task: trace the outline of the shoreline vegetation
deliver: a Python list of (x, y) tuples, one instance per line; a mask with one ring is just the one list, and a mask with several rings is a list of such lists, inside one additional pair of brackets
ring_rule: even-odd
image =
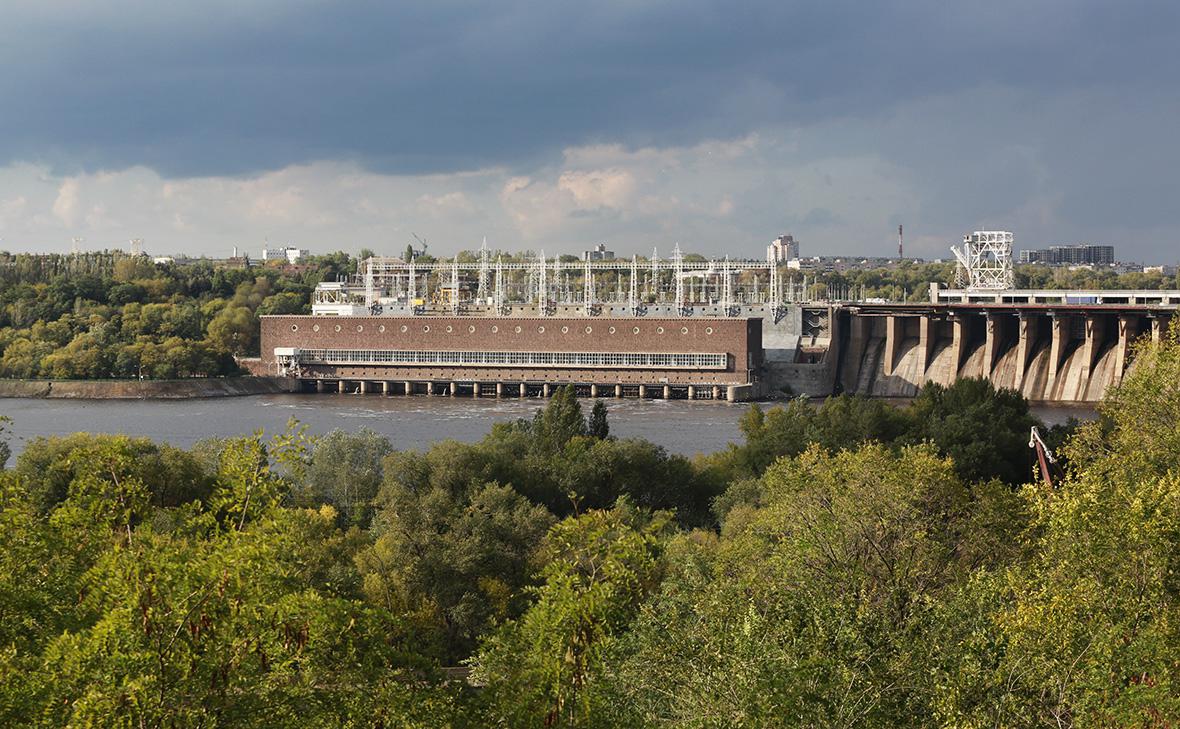
[(1044, 435), (1058, 457), (1046, 484), (1027, 445), (1033, 418), (1023, 397), (980, 380), (926, 386), (907, 407), (843, 395), (813, 407), (804, 400), (743, 412), (741, 442), (689, 460), (639, 439), (615, 438), (601, 401), (588, 413), (565, 387), (529, 418), (496, 424), (479, 443), (440, 441), (423, 451), (404, 450), (372, 431), (312, 433), (294, 420), (283, 434), (211, 439), (184, 450), (142, 438), (86, 434), (34, 439), (10, 467), (0, 458), (0, 724), (28, 726), (394, 726), (405, 727), (1004, 726), (1167, 726), (1180, 720), (1180, 529), (1180, 332), (1137, 351), (1139, 365), (1101, 405), (1097, 421), (1049, 429)]

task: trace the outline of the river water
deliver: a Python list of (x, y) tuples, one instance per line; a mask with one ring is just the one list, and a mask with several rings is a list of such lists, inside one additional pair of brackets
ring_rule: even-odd
[[(324, 433), (336, 428), (353, 431), (366, 427), (388, 437), (397, 449), (423, 449), (436, 441), (448, 438), (470, 442), (481, 439), (494, 423), (530, 416), (545, 403), (538, 399), (481, 399), (414, 396), (396, 397), (314, 394), (285, 394), (184, 400), (134, 400), (0, 399), (0, 414), (10, 417), (6, 436), (15, 456), (29, 440), (40, 436), (61, 435), (77, 432), (116, 433), (148, 437), (187, 448), (203, 438), (242, 435), (262, 428), (268, 436), (282, 431), (292, 416), (308, 426), (313, 433)], [(709, 401), (607, 400), (611, 433), (618, 436), (644, 438), (684, 456), (721, 450), (729, 442), (741, 441), (737, 423), (748, 405)], [(1094, 417), (1093, 409), (1060, 406), (1032, 408), (1037, 417), (1050, 424), (1063, 422), (1071, 416), (1083, 419)], [(582, 402), (588, 413), (589, 401)]]

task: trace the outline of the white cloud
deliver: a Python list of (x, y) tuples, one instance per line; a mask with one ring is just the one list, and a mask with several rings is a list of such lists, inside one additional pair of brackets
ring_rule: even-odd
[(616, 168), (601, 170), (572, 170), (561, 173), (557, 185), (558, 189), (571, 195), (575, 206), (580, 209), (592, 209), (604, 207), (623, 209), (629, 207), (637, 186), (635, 176), (628, 170)]
[(77, 178), (67, 178), (60, 185), (57, 196), (52, 207), (52, 213), (67, 225), (74, 225), (77, 218), (80, 184)]
[[(886, 254), (895, 250), (896, 224), (905, 222), (907, 254), (941, 258), (962, 233), (985, 225), (1015, 230), (1019, 242), (1028, 246), (1084, 239), (1120, 245), (1127, 236), (1164, 236), (1165, 225), (1139, 229), (1117, 221), (1105, 227), (1082, 226), (1066, 214), (1070, 201), (1056, 183), (1054, 160), (1034, 145), (1010, 146), (968, 165), (958, 158), (934, 163), (931, 158), (866, 151), (958, 103), (946, 98), (897, 119), (849, 122), (841, 129), (763, 129), (757, 134), (684, 146), (630, 148), (615, 144), (569, 147), (550, 164), (527, 169), (483, 168), (448, 174), (402, 175), (375, 173), (354, 164), (329, 161), (290, 166), (258, 175), (167, 179), (144, 167), (69, 176), (55, 174), (47, 167), (24, 164), (0, 168), (0, 235), (6, 248), (18, 250), (68, 250), (71, 236), (84, 236), (89, 247), (122, 247), (128, 238), (143, 238), (149, 252), (222, 255), (234, 245), (250, 249), (268, 239), (320, 251), (372, 249), (394, 253), (404, 249), (413, 232), (425, 237), (439, 254), (477, 247), (485, 234), (493, 247), (572, 254), (601, 241), (623, 254), (669, 249), (678, 240), (685, 249), (712, 255), (760, 255), (767, 241), (783, 231), (797, 235), (806, 254)], [(833, 134), (842, 139), (868, 139), (871, 143), (833, 144)], [(945, 147), (947, 139), (928, 133), (930, 147)]]
[(416, 206), (418, 210), (434, 217), (438, 217), (454, 215), (465, 216), (471, 215), (477, 210), (464, 192), (454, 191), (441, 194), (424, 194), (419, 196), (416, 201)]
[[(0, 200), (23, 199), (23, 204), (0, 207), (0, 235), (11, 248), (64, 250), (73, 235), (84, 236), (91, 247), (123, 246), (128, 238), (143, 238), (151, 253), (222, 254), (234, 245), (248, 248), (265, 240), (295, 243), (317, 251), (371, 247), (380, 250), (401, 251), (413, 231), (430, 239), (433, 251), (443, 253), (476, 246), (484, 234), (495, 247), (546, 249), (549, 253), (572, 252), (603, 240), (621, 252), (648, 251), (654, 245), (669, 247), (675, 241), (706, 253), (756, 254), (770, 237), (789, 228), (818, 247), (823, 236), (856, 241), (864, 234), (854, 225), (837, 221), (889, 216), (895, 208), (914, 205), (899, 176), (877, 158), (840, 157), (804, 163), (791, 159), (792, 146), (765, 134), (680, 147), (628, 149), (614, 144), (565, 149), (559, 164), (519, 174), (503, 169), (470, 170), (454, 174), (384, 175), (344, 163), (324, 162), (293, 166), (250, 177), (203, 177), (166, 180), (144, 167), (65, 177), (54, 176), (45, 168), (26, 165), (0, 169)], [(826, 217), (814, 215), (814, 210), (835, 211)], [(738, 210), (763, 212), (739, 217)]]
[(10, 221), (14, 221), (23, 215), (28, 205), (28, 199), (23, 195), (18, 195), (12, 198), (0, 200), (0, 228), (8, 227)]

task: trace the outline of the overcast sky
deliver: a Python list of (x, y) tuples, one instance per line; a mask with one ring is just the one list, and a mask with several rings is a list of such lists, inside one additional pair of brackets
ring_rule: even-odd
[(803, 2), (452, 2), (399, 3), (284, 0), (208, 0), (191, 4), (153, 0), (3, 0), (0, 61), (0, 250), (66, 251), (76, 235), (86, 248), (119, 247), (138, 236), (149, 252), (224, 255), (236, 244), (256, 256), (264, 240), (312, 249), (399, 253), (417, 232), (440, 254), (480, 245), (571, 254), (600, 241), (620, 253), (669, 251), (674, 243), (705, 254), (762, 255), (770, 238), (791, 231), (808, 254), (892, 254), (898, 223), (905, 223), (910, 255), (941, 258), (962, 234), (976, 229), (1011, 229), (1020, 248), (1081, 241), (1114, 244), (1121, 259), (1174, 263), (1180, 258), (1180, 4), (1173, 1)]

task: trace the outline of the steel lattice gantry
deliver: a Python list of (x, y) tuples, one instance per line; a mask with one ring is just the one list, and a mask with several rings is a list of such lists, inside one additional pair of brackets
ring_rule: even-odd
[(440, 311), (456, 315), (461, 309), (499, 312), (514, 304), (535, 306), (540, 316), (550, 315), (560, 307), (578, 307), (587, 317), (595, 314), (601, 304), (624, 305), (635, 315), (648, 305), (672, 306), (682, 316), (698, 305), (720, 306), (728, 314), (740, 305), (766, 305), (777, 308), (785, 302), (801, 300), (805, 285), (783, 280), (774, 262), (754, 260), (685, 260), (678, 247), (669, 259), (660, 259), (657, 254), (642, 262), (635, 256), (629, 260), (562, 262), (559, 257), (547, 258), (543, 251), (534, 259), (504, 262), (500, 256), (492, 260), (485, 247), (473, 261), (407, 262), (397, 258), (373, 257), (364, 260), (354, 282), (332, 288), (333, 303), (340, 303), (345, 294), (351, 294), (351, 302), (370, 311), (389, 304), (416, 311)]

